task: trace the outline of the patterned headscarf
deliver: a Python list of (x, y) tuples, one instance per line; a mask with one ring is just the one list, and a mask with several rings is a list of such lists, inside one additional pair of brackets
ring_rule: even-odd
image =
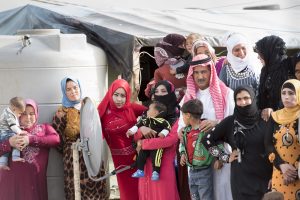
[(195, 57), (197, 53), (197, 48), (200, 47), (206, 47), (209, 51), (212, 56), (211, 56), (215, 63), (215, 58), (213, 57), (217, 57), (215, 55), (215, 50), (207, 41), (201, 40), (196, 40), (193, 44), (192, 49), (192, 53), (193, 57)]
[[(212, 97), (213, 102), (216, 115), (216, 118), (220, 120), (224, 118), (224, 110), (226, 106), (227, 102), (227, 101), (226, 97), (228, 92), (228, 88), (218, 77), (216, 71), (215, 66), (211, 59), (210, 60), (204, 63), (197, 65), (192, 65), (190, 66), (187, 78), (187, 90), (184, 99), (185, 102), (191, 99), (196, 99), (196, 94), (198, 90), (198, 88), (194, 81), (193, 74), (194, 68), (198, 66), (210, 66), (210, 71), (211, 73), (209, 87), (209, 91)], [(195, 56), (192, 61), (200, 61), (209, 58), (208, 56), (204, 54), (200, 54), (200, 55)]]
[(178, 62), (177, 57), (181, 56), (183, 54), (184, 50), (185, 49), (178, 46), (183, 45), (185, 41), (185, 37), (179, 34), (172, 33), (174, 34), (169, 34), (162, 39), (156, 46), (154, 49), (154, 54), (156, 63), (159, 67), (163, 65), (164, 64), (175, 64)]
[[(79, 80), (75, 78), (69, 77), (65, 77), (65, 78), (61, 80), (61, 90), (63, 95), (62, 100), (62, 105), (67, 108), (73, 107), (77, 104), (81, 102), (80, 101), (82, 97), (82, 92)], [(77, 84), (80, 90), (80, 99), (75, 101), (70, 101), (67, 96), (66, 93), (66, 85), (69, 80), (70, 80)]]

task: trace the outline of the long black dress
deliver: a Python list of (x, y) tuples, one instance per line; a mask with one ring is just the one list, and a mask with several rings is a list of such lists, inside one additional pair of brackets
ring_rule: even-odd
[(212, 155), (224, 161), (228, 161), (229, 155), (225, 154), (219, 147), (218, 144), (222, 141), (229, 143), (233, 150), (238, 148), (241, 149), (241, 160), (240, 164), (237, 159), (231, 163), (231, 179), (232, 195), (234, 200), (261, 200), (264, 194), (267, 190), (268, 182), (270, 180), (272, 173), (272, 166), (269, 162), (265, 153), (264, 142), (264, 135), (266, 132), (266, 122), (260, 119), (250, 127), (246, 128), (235, 120), (233, 115), (226, 118), (204, 137), (202, 141), (203, 143)]

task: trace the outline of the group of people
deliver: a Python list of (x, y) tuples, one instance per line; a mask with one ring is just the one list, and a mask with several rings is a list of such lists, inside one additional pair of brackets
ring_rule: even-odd
[[(191, 34), (186, 38), (178, 34), (169, 34), (158, 43), (154, 51), (156, 62), (159, 67), (155, 73), (153, 87), (147, 90), (151, 102), (148, 107), (131, 101), (131, 90), (127, 81), (123, 79), (114, 80), (98, 106), (98, 110), (102, 128), (102, 133), (109, 147), (115, 168), (129, 165), (133, 168), (117, 174), (117, 178), (121, 200), (180, 200), (214, 199), (219, 200), (262, 199), (269, 189), (280, 192), (286, 200), (300, 199), (300, 144), (299, 128), (300, 108), (300, 62), (300, 54), (287, 58), (284, 42), (279, 36), (268, 36), (256, 42), (255, 53), (251, 50), (251, 45), (243, 35), (236, 33), (227, 36), (227, 56), (218, 59), (212, 46), (200, 34)], [(76, 78), (66, 77), (61, 82), (62, 106), (58, 108), (54, 116), (52, 125), (38, 123), (38, 107), (34, 100), (17, 97), (11, 99), (9, 106), (1, 113), (0, 121), (0, 199), (47, 199), (46, 171), (50, 146), (58, 148), (63, 155), (65, 196), (67, 200), (75, 198), (72, 145), (80, 136), (80, 114), (82, 95), (80, 83)], [(89, 179), (82, 153), (79, 151), (80, 179), (80, 187), (81, 199), (109, 199), (108, 180), (96, 182)], [(99, 176), (104, 176), (105, 166), (101, 165)], [(183, 58), (184, 48), (189, 52)], [(178, 95), (178, 89), (186, 91)]]

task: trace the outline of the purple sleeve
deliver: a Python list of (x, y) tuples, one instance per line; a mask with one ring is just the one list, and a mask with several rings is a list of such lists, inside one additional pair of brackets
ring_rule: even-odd
[(216, 69), (217, 75), (219, 76), (221, 70), (223, 65), (223, 63), (226, 57), (222, 57), (220, 58), (219, 58), (217, 62), (215, 67)]
[(51, 126), (48, 124), (44, 124), (44, 127), (43, 131), (45, 131), (45, 134), (39, 134), (42, 136), (37, 135), (29, 136), (29, 145), (32, 146), (38, 146), (49, 147), (53, 147), (57, 146), (60, 142), (60, 140), (59, 136), (52, 126)]

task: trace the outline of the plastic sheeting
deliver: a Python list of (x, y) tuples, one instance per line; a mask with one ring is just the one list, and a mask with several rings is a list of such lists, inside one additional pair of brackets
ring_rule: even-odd
[(223, 46), (223, 38), (230, 32), (240, 32), (246, 35), (250, 40), (253, 43), (265, 36), (273, 34), (277, 35), (283, 38), (289, 48), (300, 48), (300, 27), (295, 23), (300, 17), (299, 9), (268, 11), (250, 11), (240, 10), (233, 12), (225, 11), (197, 10), (189, 9), (167, 10), (130, 9), (93, 10), (86, 7), (54, 5), (50, 5), (41, 3), (40, 5), (28, 5), (10, 10), (0, 12), (0, 34), (6, 34), (11, 35), (16, 33), (20, 29), (32, 29), (51, 28), (60, 29), (62, 33), (86, 33), (89, 43), (100, 47), (106, 52), (109, 67), (114, 67), (128, 80), (132, 77), (133, 59), (133, 53), (139, 51), (140, 47), (145, 46), (154, 46), (158, 40), (169, 33), (178, 33), (186, 35), (192, 32), (197, 32), (204, 35), (213, 46)]

